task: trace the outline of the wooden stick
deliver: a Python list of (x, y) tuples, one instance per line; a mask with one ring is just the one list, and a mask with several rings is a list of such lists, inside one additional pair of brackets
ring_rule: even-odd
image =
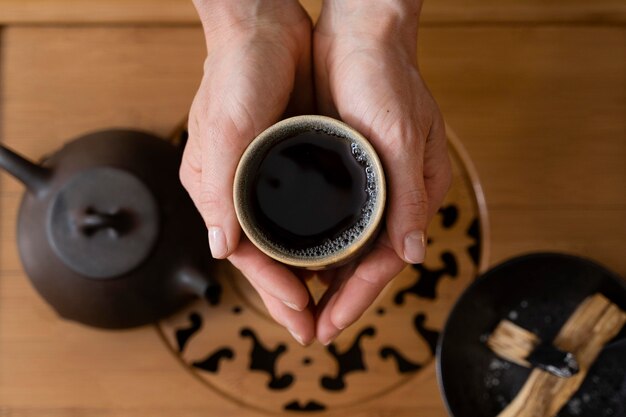
[(584, 300), (562, 328), (554, 341), (555, 347), (564, 351), (572, 352), (575, 356), (581, 369), (575, 376), (568, 378), (560, 378), (539, 369), (534, 369), (519, 393), (509, 405), (497, 417), (553, 417), (579, 388), (587, 374), (589, 369), (606, 343), (617, 335), (626, 321), (626, 314), (602, 295), (596, 294)]
[(487, 345), (492, 351), (502, 358), (515, 363), (521, 366), (530, 367), (531, 365), (526, 359), (535, 348), (540, 344), (541, 340), (533, 333), (516, 325), (508, 320), (502, 320), (488, 338)]

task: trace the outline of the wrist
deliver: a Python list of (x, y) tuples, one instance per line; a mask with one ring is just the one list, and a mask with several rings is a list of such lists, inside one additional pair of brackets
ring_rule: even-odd
[(218, 42), (231, 40), (235, 37), (248, 34), (252, 37), (262, 33), (277, 35), (294, 35), (304, 27), (310, 28), (310, 19), (297, 0), (193, 0), (196, 9), (203, 27), (208, 45)]
[(364, 41), (371, 40), (383, 42), (396, 42), (404, 40), (416, 41), (422, 0), (325, 0), (321, 15), (316, 28), (316, 32), (336, 36), (348, 36), (355, 35), (361, 37)]

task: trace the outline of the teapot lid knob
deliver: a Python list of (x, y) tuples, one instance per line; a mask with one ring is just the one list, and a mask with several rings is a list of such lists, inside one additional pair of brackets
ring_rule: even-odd
[(82, 172), (71, 178), (55, 196), (48, 213), (47, 226), (47, 238), (58, 257), (70, 268), (83, 276), (94, 279), (104, 279), (115, 278), (128, 272), (140, 265), (149, 255), (157, 239), (159, 231), (159, 213), (157, 203), (147, 186), (139, 179), (127, 171), (110, 167), (101, 167)]

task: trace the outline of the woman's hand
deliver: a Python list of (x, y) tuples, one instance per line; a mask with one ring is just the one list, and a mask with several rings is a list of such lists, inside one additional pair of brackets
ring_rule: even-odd
[[(207, 1), (195, 0), (204, 27), (208, 52), (203, 80), (192, 106), (189, 122), (190, 135), (181, 166), (181, 179), (202, 215), (208, 228), (211, 251), (215, 258), (228, 258), (249, 280), (260, 295), (274, 319), (288, 329), (298, 341), (307, 345), (315, 336), (326, 345), (363, 313), (389, 281), (401, 270), (405, 262), (418, 263), (424, 259), (426, 225), (438, 208), (450, 183), (450, 167), (446, 151), (444, 124), (435, 102), (420, 77), (416, 64), (416, 45), (419, 2), (399, 1), (394, 3), (375, 0), (326, 0), (314, 36), (314, 52), (316, 91), (314, 96), (311, 79), (311, 22), (298, 3), (277, 0)], [(356, 263), (321, 275), (332, 284), (319, 305), (315, 308), (305, 285), (292, 271), (265, 256), (246, 239), (242, 238), (233, 205), (232, 190), (235, 169), (243, 150), (257, 134), (286, 114), (317, 113), (313, 105), (316, 97), (318, 104), (317, 111), (343, 120), (364, 134), (376, 148), (385, 166), (389, 191), (386, 227), (371, 253)]]
[(327, 345), (345, 328), (357, 320), (394, 276), (408, 263), (420, 263), (424, 261), (427, 224), (437, 211), (448, 189), (451, 179), (450, 165), (447, 153), (444, 123), (436, 103), (422, 80), (417, 67), (417, 32), (420, 1), (340, 0), (326, 0), (314, 33), (314, 68), (318, 110), (324, 114), (339, 118), (355, 128), (370, 140), (380, 156), (385, 168), (388, 190), (386, 228), (373, 251), (357, 264), (326, 274), (326, 278), (332, 283), (317, 311), (317, 338)]
[(314, 113), (314, 100), (311, 77), (311, 20), (297, 1), (267, 0), (220, 0), (208, 1), (196, 0), (195, 4), (203, 24), (208, 53), (204, 66), (204, 76), (191, 108), (189, 119), (189, 136), (180, 170), (180, 178), (205, 221), (212, 255), (216, 258), (228, 258), (249, 280), (259, 293), (273, 318), (284, 326), (303, 344), (311, 343), (315, 335), (313, 312), (307, 287), (291, 271), (263, 254), (241, 235), (233, 204), (233, 180), (237, 164), (244, 150), (254, 137), (287, 114)]

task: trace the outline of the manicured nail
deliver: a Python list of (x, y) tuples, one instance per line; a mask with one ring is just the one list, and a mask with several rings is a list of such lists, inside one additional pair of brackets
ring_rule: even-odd
[(332, 315), (331, 321), (334, 326), (335, 327), (340, 330), (343, 330), (349, 326), (354, 321), (346, 321), (345, 318), (340, 315), (339, 316), (335, 313), (336, 314)]
[(343, 330), (348, 327), (351, 323), (346, 323), (339, 321), (341, 322), (336, 323), (335, 325), (339, 330)]
[(306, 346), (303, 339), (302, 338), (299, 334), (291, 329), (287, 328), (287, 329), (295, 340), (299, 343), (304, 346)]
[(405, 261), (412, 264), (416, 264), (424, 262), (426, 246), (425, 248), (425, 237), (424, 232), (417, 230), (407, 233), (404, 239), (404, 255)]
[(288, 301), (284, 300), (281, 301), (285, 304), (285, 305), (291, 309), (295, 310), (296, 311), (302, 311), (303, 309), (298, 307), (297, 305)]
[(226, 239), (224, 234), (221, 228), (213, 226), (209, 228), (208, 232), (209, 238), (209, 244), (212, 256), (217, 259), (223, 259), (227, 254), (227, 250)]
[(326, 340), (320, 341), (324, 346), (327, 346), (331, 344), (341, 332), (340, 331), (335, 334), (330, 335)]
[[(341, 329), (337, 329), (335, 325), (333, 325), (325, 332), (323, 332), (320, 336), (318, 333), (318, 340), (322, 345), (327, 346), (333, 342), (341, 333)], [(327, 334), (322, 334), (325, 333)], [(324, 337), (319, 337), (322, 336)]]

